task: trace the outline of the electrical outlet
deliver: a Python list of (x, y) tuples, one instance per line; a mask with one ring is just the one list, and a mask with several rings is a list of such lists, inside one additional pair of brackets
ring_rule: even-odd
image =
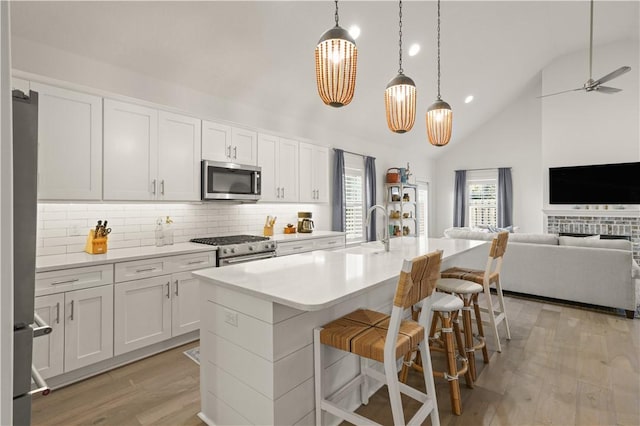
[(225, 309), (224, 312), (225, 318), (225, 322), (235, 327), (239, 326), (238, 325), (238, 313), (236, 312)]
[(80, 236), (85, 234), (84, 229), (84, 227), (81, 231), (80, 226), (76, 225), (71, 225), (68, 230), (69, 237), (70, 236)]

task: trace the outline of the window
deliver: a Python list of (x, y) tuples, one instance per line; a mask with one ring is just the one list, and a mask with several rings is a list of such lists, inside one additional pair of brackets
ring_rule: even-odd
[(497, 169), (490, 170), (477, 170), (467, 172), (467, 187), (468, 215), (467, 213), (468, 226), (474, 227), (485, 226), (497, 226)]
[(364, 179), (364, 161), (363, 157), (345, 153), (345, 221), (346, 243), (366, 242), (365, 223), (365, 218)]

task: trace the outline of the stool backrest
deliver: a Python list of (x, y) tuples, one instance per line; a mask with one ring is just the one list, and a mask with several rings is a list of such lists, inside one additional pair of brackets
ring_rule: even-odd
[(498, 279), (501, 269), (504, 254), (506, 251), (509, 233), (510, 232), (505, 231), (497, 234), (492, 241), (488, 259), (484, 274), (484, 282), (486, 286)]
[(408, 308), (430, 296), (434, 290), (440, 275), (440, 270), (442, 255), (442, 250), (437, 250), (409, 261), (405, 260), (403, 266), (399, 279), (394, 299), (394, 305), (404, 309)]

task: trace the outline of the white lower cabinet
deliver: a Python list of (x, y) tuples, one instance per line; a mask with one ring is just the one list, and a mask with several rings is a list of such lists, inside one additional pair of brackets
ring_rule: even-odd
[(304, 239), (293, 241), (277, 242), (277, 247), (276, 252), (277, 256), (283, 256), (306, 252), (316, 250), (333, 250), (343, 248), (345, 247), (345, 235), (336, 236), (313, 238)]
[(152, 344), (171, 338), (171, 284), (169, 275), (115, 284), (114, 297), (114, 305), (115, 319), (114, 326), (114, 352), (116, 356)]
[(190, 272), (185, 272), (172, 275), (173, 283), (173, 290), (171, 324), (172, 336), (175, 336), (199, 329), (200, 325), (200, 309), (199, 280), (193, 277)]
[(35, 299), (35, 311), (52, 329), (51, 333), (34, 338), (33, 343), (33, 363), (44, 379), (64, 373), (64, 293), (37, 297)]
[(73, 291), (65, 293), (65, 372), (86, 366), (113, 357), (113, 285), (98, 287)]
[(35, 302), (35, 310), (52, 328), (51, 334), (34, 338), (34, 351), (33, 356), (34, 364), (44, 378), (50, 377), (77, 369), (113, 357), (113, 285), (106, 285), (97, 287), (44, 296), (36, 297)]
[(200, 324), (199, 305), (199, 292), (198, 281), (191, 277), (191, 273), (185, 272), (139, 280), (119, 283), (115, 284), (115, 292), (114, 309), (115, 313), (114, 332), (115, 356), (134, 350), (198, 329)]

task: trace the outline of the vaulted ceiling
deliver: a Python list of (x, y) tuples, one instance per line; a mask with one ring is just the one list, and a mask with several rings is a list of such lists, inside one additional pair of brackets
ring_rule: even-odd
[[(359, 58), (356, 92), (353, 102), (344, 108), (334, 109), (323, 105), (316, 92), (313, 52), (320, 35), (333, 24), (334, 2), (297, 1), (159, 2), (13, 2), (11, 7), (13, 35), (208, 93), (215, 96), (278, 112), (301, 121), (336, 127), (342, 132), (380, 143), (424, 144), (426, 137), (424, 118), (427, 108), (436, 97), (436, 3), (432, 1), (405, 1), (403, 5), (404, 71), (416, 81), (418, 92), (418, 115), (414, 129), (405, 135), (393, 135), (386, 127), (383, 97), (384, 86), (398, 71), (398, 3), (388, 1), (345, 1), (340, 3), (340, 23), (345, 29), (356, 23), (363, 30), (357, 41)], [(589, 3), (585, 1), (444, 1), (442, 5), (442, 96), (454, 109), (453, 144), (464, 138), (494, 114), (507, 106), (548, 63), (558, 56), (588, 48), (589, 32)], [(598, 62), (598, 47), (617, 40), (638, 39), (640, 16), (639, 1), (600, 1), (595, 4), (594, 37), (594, 76), (624, 65)], [(416, 42), (423, 47), (415, 58), (406, 54), (409, 45)], [(585, 73), (575, 77), (576, 81), (586, 80), (588, 74), (585, 50)], [(465, 104), (463, 100), (469, 93), (475, 96), (473, 103)]]

